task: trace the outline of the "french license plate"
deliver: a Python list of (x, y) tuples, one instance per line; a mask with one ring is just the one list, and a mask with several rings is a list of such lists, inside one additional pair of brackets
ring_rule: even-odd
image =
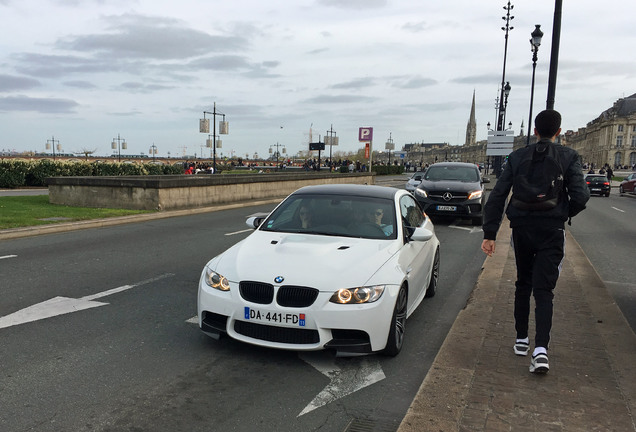
[(456, 211), (457, 209), (457, 207), (455, 206), (450, 206), (438, 205), (437, 208), (438, 211)]
[(600, 188), (592, 188), (591, 191), (596, 191), (594, 192), (598, 191), (602, 191), (601, 190)]
[(248, 307), (244, 307), (244, 320), (252, 320), (264, 322), (284, 324), (290, 326), (297, 326), (304, 327), (306, 324), (306, 314), (302, 313), (292, 313), (280, 312), (262, 311)]

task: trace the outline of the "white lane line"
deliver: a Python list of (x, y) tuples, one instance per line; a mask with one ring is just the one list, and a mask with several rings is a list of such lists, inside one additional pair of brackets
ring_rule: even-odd
[(13, 258), (17, 257), (17, 255), (7, 255), (5, 256), (0, 256), (0, 259), (4, 259)]
[(237, 232), (226, 233), (225, 236), (227, 236), (239, 234), (251, 231), (255, 231), (252, 229), (244, 229), (246, 230), (235, 231)]
[(59, 296), (31, 306), (8, 315), (0, 317), (0, 329), (31, 322), (92, 308), (108, 305), (108, 303), (97, 302), (92, 300), (127, 290), (136, 287), (175, 275), (171, 273), (167, 273), (130, 285), (126, 285), (77, 299)]
[(148, 279), (131, 285), (126, 285), (115, 288), (105, 291), (91, 295), (80, 298), (82, 300), (90, 301), (117, 293), (125, 291), (132, 288), (140, 286), (163, 279), (168, 277), (175, 276), (171, 273), (166, 273), (153, 278)]
[(611, 208), (617, 211), (622, 212), (624, 213), (625, 211), (618, 208), (612, 206)]

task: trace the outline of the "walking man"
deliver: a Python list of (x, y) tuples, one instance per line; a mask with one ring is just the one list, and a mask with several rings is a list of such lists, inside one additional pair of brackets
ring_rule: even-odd
[[(530, 369), (531, 373), (545, 373), (549, 371), (548, 352), (553, 312), (553, 292), (559, 276), (565, 249), (565, 222), (583, 210), (590, 194), (582, 173), (579, 154), (574, 150), (554, 143), (561, 131), (561, 116), (556, 110), (545, 110), (536, 115), (534, 132), (539, 138), (539, 142), (517, 150), (510, 154), (506, 165), (490, 195), (484, 209), (484, 238), (481, 248), (490, 257), (495, 251), (495, 239), (501, 223), (504, 210), (510, 222), (517, 273), (514, 310), (516, 340), (513, 349), (516, 355), (527, 356), (530, 347), (529, 332), (530, 295), (534, 295), (536, 331)], [(552, 172), (560, 170), (550, 183), (554, 189), (543, 193), (536, 190)], [(509, 205), (505, 206), (511, 188), (513, 193)], [(527, 189), (534, 192), (534, 197), (528, 197)], [(548, 164), (549, 160), (553, 161), (551, 169)]]

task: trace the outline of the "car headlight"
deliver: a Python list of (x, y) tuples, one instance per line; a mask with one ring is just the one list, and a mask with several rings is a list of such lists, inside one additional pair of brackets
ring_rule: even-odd
[(206, 266), (205, 275), (205, 281), (207, 285), (213, 288), (223, 291), (230, 291), (230, 285), (228, 279), (218, 273), (213, 271)]
[(483, 191), (481, 190), (470, 192), (467, 199), (470, 200), (475, 199), (479, 199), (482, 197)]
[(425, 198), (429, 197), (428, 196), (427, 192), (424, 189), (416, 188), (415, 193)]
[(335, 292), (330, 299), (330, 302), (341, 304), (352, 304), (371, 303), (377, 301), (381, 296), (385, 288), (384, 284), (379, 286), (357, 287), (358, 288), (341, 289)]

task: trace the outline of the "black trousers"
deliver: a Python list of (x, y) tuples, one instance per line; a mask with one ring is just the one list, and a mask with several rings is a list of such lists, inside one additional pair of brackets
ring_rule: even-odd
[(561, 270), (565, 248), (565, 230), (561, 228), (529, 226), (512, 228), (512, 240), (517, 270), (514, 313), (517, 338), (522, 339), (528, 337), (528, 333), (530, 306), (530, 296), (533, 295), (535, 300), (535, 320), (536, 324), (535, 347), (541, 347), (548, 348), (552, 323), (554, 290)]

